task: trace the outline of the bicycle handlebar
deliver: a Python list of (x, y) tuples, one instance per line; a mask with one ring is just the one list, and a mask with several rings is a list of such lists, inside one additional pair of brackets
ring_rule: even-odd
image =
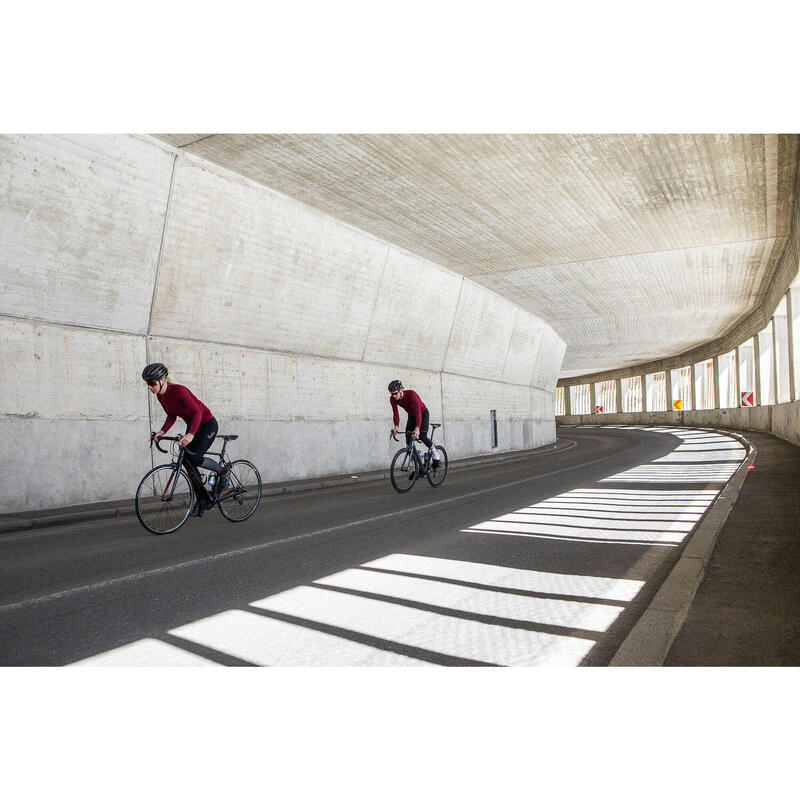
[[(394, 433), (393, 431), (390, 431), (389, 438), (394, 440), (394, 441), (398, 442), (400, 441)], [(408, 434), (413, 436), (413, 432), (411, 431), (406, 431), (401, 435), (405, 435)], [(414, 441), (419, 441), (418, 437), (414, 437)]]
[(150, 443), (151, 447), (155, 445), (157, 449), (161, 452), (165, 454), (169, 454), (169, 451), (159, 446), (159, 441), (179, 441), (183, 437), (173, 436), (161, 436), (158, 440), (154, 440), (155, 432), (151, 432), (151, 439)]

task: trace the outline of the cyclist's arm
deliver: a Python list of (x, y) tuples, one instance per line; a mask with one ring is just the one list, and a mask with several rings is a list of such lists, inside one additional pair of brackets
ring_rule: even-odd
[(390, 404), (392, 408), (393, 416), (394, 431), (396, 434), (399, 424), (399, 416), (397, 403), (393, 397), (390, 397)]
[(166, 419), (164, 423), (161, 428), (161, 435), (165, 435), (173, 425), (176, 419), (176, 415), (170, 414)]
[(420, 398), (417, 395), (416, 401), (414, 405), (415, 425), (415, 437), (419, 432), (419, 428), (420, 430), (422, 420), (423, 406)]

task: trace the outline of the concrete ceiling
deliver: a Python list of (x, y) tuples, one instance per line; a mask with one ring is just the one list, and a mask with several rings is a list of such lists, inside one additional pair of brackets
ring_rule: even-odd
[(791, 223), (800, 136), (789, 135), (197, 135), (158, 135), (164, 141), (250, 178), (470, 278), (546, 320), (568, 344), (561, 378), (630, 366), (674, 355), (724, 334), (758, 305), (786, 245)]

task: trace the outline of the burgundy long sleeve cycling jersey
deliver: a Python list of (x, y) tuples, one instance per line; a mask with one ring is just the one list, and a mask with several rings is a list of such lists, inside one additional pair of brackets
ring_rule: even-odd
[(422, 414), (426, 407), (416, 392), (406, 389), (403, 394), (403, 396), (399, 401), (390, 395), (390, 403), (392, 407), (393, 415), (393, 421), (395, 426), (399, 426), (399, 414), (397, 409), (398, 405), (404, 409), (410, 417), (414, 416), (415, 420), (415, 427), (420, 427), (422, 419)]
[(174, 423), (177, 416), (187, 423), (187, 433), (195, 434), (201, 423), (208, 422), (213, 416), (209, 409), (188, 389), (184, 386), (176, 384), (168, 384), (166, 391), (161, 395), (157, 395), (158, 400), (168, 416), (161, 429), (166, 433)]

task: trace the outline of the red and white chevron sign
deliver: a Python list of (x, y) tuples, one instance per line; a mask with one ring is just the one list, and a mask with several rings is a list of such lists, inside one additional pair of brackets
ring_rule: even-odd
[(740, 403), (741, 407), (755, 407), (754, 397), (754, 393), (751, 391), (743, 391), (740, 393), (741, 397), (741, 401)]

